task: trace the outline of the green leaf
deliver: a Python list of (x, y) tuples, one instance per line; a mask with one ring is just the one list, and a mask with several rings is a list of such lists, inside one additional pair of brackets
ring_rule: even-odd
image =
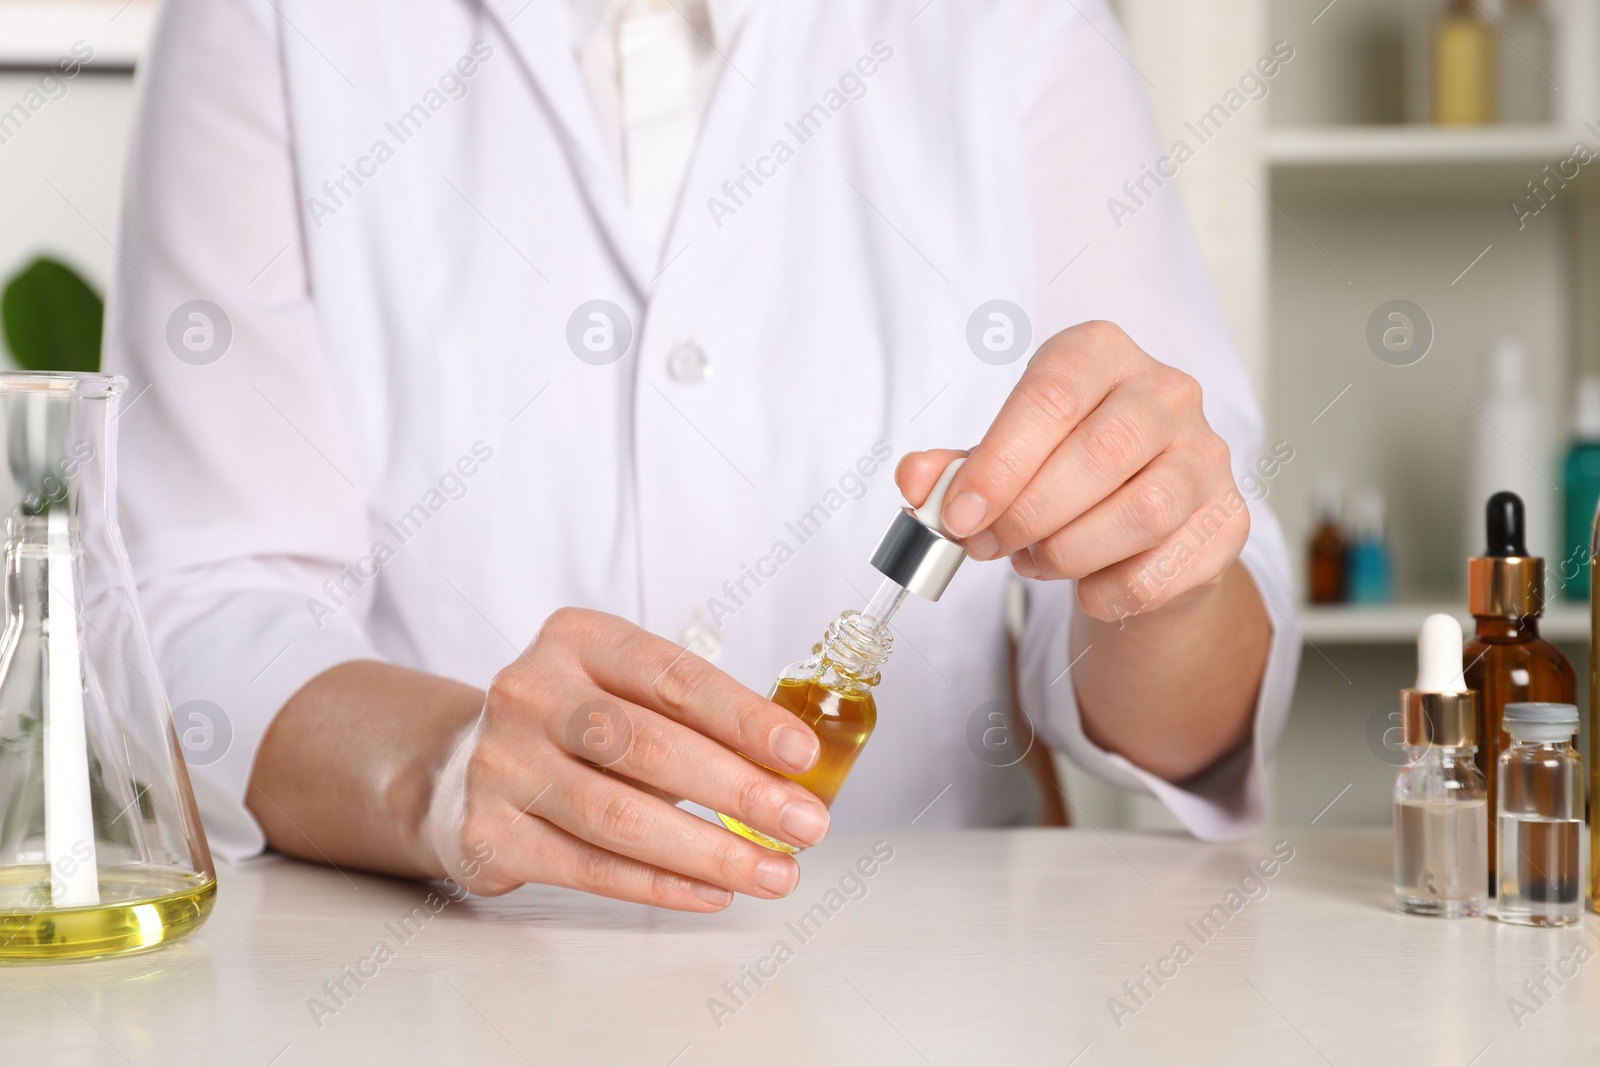
[(98, 372), (100, 364), (100, 345), (104, 313), (103, 301), (73, 269), (55, 260), (40, 257), (11, 278), (0, 298), (0, 317), (7, 346), (20, 367), (28, 370)]

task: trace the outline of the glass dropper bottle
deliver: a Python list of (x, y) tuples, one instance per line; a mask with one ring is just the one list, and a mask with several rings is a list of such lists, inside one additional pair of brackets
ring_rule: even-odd
[(1462, 630), (1456, 618), (1443, 613), (1427, 616), (1419, 630), (1417, 684), (1401, 692), (1402, 730), (1410, 761), (1397, 772), (1394, 790), (1394, 860), (1396, 907), (1402, 913), (1450, 918), (1482, 915), (1486, 909), (1488, 865), (1486, 783), (1473, 758), (1477, 748), (1478, 694), (1469, 688), (1462, 669)]
[[(903, 508), (894, 518), (870, 559), (884, 579), (862, 610), (847, 610), (831, 623), (808, 657), (783, 670), (768, 698), (793, 713), (818, 735), (821, 753), (810, 771), (787, 777), (809, 790), (830, 808), (875, 727), (878, 711), (872, 694), (894, 643), (889, 623), (909, 593), (937, 602), (965, 556), (965, 549), (944, 527), (941, 515), (945, 493), (964, 458), (957, 458), (947, 466), (921, 509)], [(729, 829), (766, 847), (792, 854), (801, 850), (756, 830), (720, 812), (717, 818)]]
[(1501, 490), (1490, 497), (1485, 510), (1486, 552), (1468, 560), (1468, 607), (1475, 620), (1475, 634), (1465, 642), (1465, 681), (1479, 696), (1477, 765), (1487, 780), (1487, 809), (1490, 814), (1487, 881), (1491, 896), (1497, 891), (1497, 763), (1499, 755), (1510, 746), (1510, 737), (1502, 722), (1505, 706), (1518, 702), (1551, 702), (1572, 705), (1576, 700), (1576, 678), (1573, 667), (1558, 647), (1541, 637), (1538, 624), (1545, 605), (1545, 560), (1528, 554), (1524, 502), (1514, 493)]

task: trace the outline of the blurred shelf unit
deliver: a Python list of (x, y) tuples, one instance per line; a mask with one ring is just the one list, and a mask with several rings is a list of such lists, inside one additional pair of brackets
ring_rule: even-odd
[(1508, 195), (1528, 179), (1538, 177), (1543, 166), (1569, 159), (1580, 145), (1600, 156), (1600, 122), (1589, 126), (1535, 125), (1450, 128), (1416, 125), (1297, 126), (1270, 129), (1265, 136), (1265, 156), (1275, 188), (1298, 194), (1333, 196), (1371, 191)]
[(1385, 126), (1290, 127), (1270, 130), (1267, 139), (1267, 160), (1275, 167), (1438, 166), (1541, 162), (1566, 152), (1580, 139), (1592, 145), (1600, 137), (1600, 133), (1593, 129), (1538, 125), (1514, 125), (1465, 128), (1397, 125)]
[[(1380, 649), (1410, 643), (1426, 613), (1464, 608), (1464, 560), (1482, 536), (1470, 531), (1468, 459), (1488, 380), (1485, 357), (1497, 337), (1515, 338), (1527, 353), (1529, 385), (1548, 415), (1550, 454), (1524, 458), (1558, 485), (1576, 380), (1600, 371), (1600, 162), (1571, 164), (1579, 145), (1600, 161), (1600, 0), (1541, 0), (1552, 26), (1546, 78), (1553, 88), (1547, 123), (1441, 127), (1426, 123), (1431, 37), (1448, 0), (1114, 0), (1131, 44), (1130, 59), (1145, 76), (1165, 144), (1193, 141), (1195, 117), (1231, 113), (1215, 135), (1205, 137), (1176, 180), (1265, 411), (1264, 447), (1284, 441), (1295, 455), (1273, 479), (1271, 504), (1284, 529), (1297, 579), (1302, 579), (1318, 483), (1336, 478), (1346, 500), (1366, 486), (1383, 491), (1399, 586), (1420, 591), (1416, 602), (1376, 608), (1304, 608), (1297, 622), (1308, 641)], [(1398, 365), (1373, 350), (1370, 329), (1382, 307), (1397, 300), (1420, 308), (1431, 345), (1414, 361)], [(1542, 632), (1564, 642), (1580, 642), (1590, 631), (1585, 607), (1562, 604), (1550, 610)], [(1476, 11), (1495, 12), (1502, 5), (1477, 0)]]
[(0, 70), (45, 70), (55, 66), (64, 57), (72, 55), (73, 46), (83, 41), (94, 51), (86, 66), (93, 70), (130, 71), (151, 36), (159, 4), (153, 0), (0, 0)]
[[(1299, 609), (1296, 624), (1304, 639), (1311, 644), (1371, 645), (1412, 644), (1423, 620), (1429, 614), (1444, 612), (1455, 615), (1462, 623), (1464, 631), (1470, 635), (1474, 624), (1471, 616), (1465, 613), (1460, 603), (1404, 603), (1364, 606), (1304, 606)], [(1549, 605), (1540, 624), (1541, 636), (1561, 644), (1586, 642), (1591, 631), (1588, 605), (1564, 602)]]

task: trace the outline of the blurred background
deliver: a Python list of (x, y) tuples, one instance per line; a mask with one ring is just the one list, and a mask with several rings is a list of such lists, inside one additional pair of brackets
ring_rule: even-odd
[[(1388, 824), (1397, 690), (1414, 676), (1413, 635), (1427, 612), (1464, 612), (1465, 556), (1482, 551), (1481, 508), (1487, 489), (1514, 488), (1528, 498), (1530, 537), (1547, 554), (1551, 604), (1543, 629), (1573, 660), (1586, 706), (1588, 655), (1587, 570), (1564, 516), (1591, 516), (1600, 486), (1600, 383), (1583, 385), (1600, 367), (1600, 205), (1592, 172), (1600, 171), (1600, 0), (1113, 0), (1127, 35), (1127, 59), (1145, 83), (1172, 155), (1165, 165), (1189, 210), (1266, 414), (1265, 465), (1235, 456), (1244, 490), (1267, 498), (1285, 527), (1302, 602), (1295, 623), (1306, 643), (1293, 714), (1269, 771), (1275, 820), (1287, 824)], [(114, 274), (121, 175), (133, 105), (133, 73), (158, 9), (150, 0), (0, 0), (0, 269), (8, 360), (27, 366), (78, 366), (95, 357), (96, 301)], [(1121, 796), (1066, 770), (1074, 802), (1100, 826), (1173, 826), (1155, 803)], [(1119, 195), (1130, 208), (1144, 195), (1172, 195), (1152, 182)], [(1318, 604), (1311, 604), (1313, 542), (1321, 559)], [(46, 329), (30, 314), (41, 305), (61, 309)]]

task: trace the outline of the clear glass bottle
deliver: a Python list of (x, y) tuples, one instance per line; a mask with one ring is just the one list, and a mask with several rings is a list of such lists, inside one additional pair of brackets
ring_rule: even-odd
[(1577, 923), (1582, 916), (1586, 865), (1585, 802), (1582, 761), (1570, 742), (1579, 725), (1577, 708), (1570, 704), (1523, 702), (1506, 705), (1503, 721), (1512, 741), (1498, 761), (1498, 917), (1502, 922), (1539, 926), (1565, 926)]
[[(787, 667), (775, 684), (768, 698), (798, 716), (820, 739), (820, 753), (816, 764), (806, 773), (786, 776), (806, 788), (830, 808), (875, 726), (878, 714), (871, 690), (880, 681), (880, 670), (892, 651), (892, 635), (885, 619), (854, 610), (845, 612), (830, 625), (809, 658)], [(760, 832), (720, 812), (717, 818), (729, 829), (767, 847), (793, 854), (800, 849)], [(903, 597), (905, 591), (896, 585), (889, 595)]]
[(1419, 671), (1416, 687), (1402, 691), (1402, 733), (1412, 760), (1398, 771), (1394, 790), (1396, 907), (1403, 913), (1449, 918), (1482, 915), (1487, 910), (1487, 784), (1475, 761), (1477, 718), (1476, 694), (1467, 688), (1462, 676), (1461, 625), (1450, 615), (1438, 614), (1425, 619), (1418, 640)]
[(1456, 748), (1422, 746), (1414, 752), (1415, 761), (1400, 770), (1395, 787), (1395, 820), (1396, 828), (1395, 881), (1398, 910), (1406, 913), (1452, 918), (1482, 915), (1488, 906), (1483, 879), (1487, 863), (1487, 811), (1486, 784), (1474, 761), (1475, 745)]
[(0, 822), (0, 962), (77, 958), (132, 952), (161, 946), (200, 927), (213, 906), (217, 880), (138, 606), (129, 563), (117, 524), (115, 411), (126, 380), (112, 375), (0, 374)]
[(1543, 0), (1509, 0), (1498, 19), (1499, 43), (1497, 66), (1499, 79), (1498, 120), (1503, 123), (1549, 123), (1553, 117), (1551, 77), (1556, 69), (1558, 52), (1552, 19)]
[[(891, 620), (909, 592), (937, 602), (965, 556), (965, 550), (942, 524), (942, 504), (951, 481), (965, 457), (949, 462), (921, 508), (903, 508), (892, 521), (870, 559), (884, 580), (862, 611), (846, 611), (835, 620), (807, 658), (784, 670), (768, 698), (798, 716), (820, 739), (820, 752), (816, 765), (801, 775), (784, 775), (814, 793), (830, 808), (876, 724), (877, 710), (872, 693), (892, 649)], [(773, 838), (725, 814), (717, 813), (724, 827), (767, 847), (793, 854), (801, 849)]]

